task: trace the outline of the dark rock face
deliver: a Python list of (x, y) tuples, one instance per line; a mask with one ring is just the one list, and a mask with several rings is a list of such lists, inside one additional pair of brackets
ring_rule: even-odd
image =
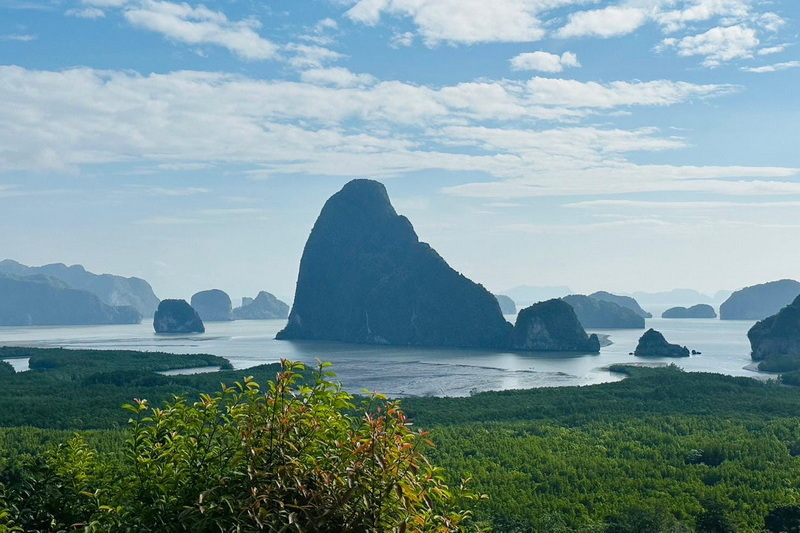
[(547, 301), (538, 303), (520, 311), (515, 324), (512, 337), (512, 348), (521, 350), (548, 351), (599, 352), (600, 344), (598, 337), (594, 334), (588, 336), (579, 321), (572, 307), (566, 302), (560, 299), (552, 299)]
[(718, 317), (713, 307), (707, 304), (698, 304), (688, 308), (684, 307), (674, 307), (667, 310), (662, 313), (661, 317), (668, 319), (712, 319)]
[(185, 300), (179, 299), (167, 299), (160, 302), (154, 316), (153, 326), (156, 333), (204, 333), (205, 329), (204, 325), (196, 310), (189, 305)]
[(352, 180), (326, 202), (307, 241), (300, 265), (294, 304), (286, 327), (276, 337), (280, 339), (313, 339), (376, 344), (493, 348), (507, 346), (511, 325), (503, 319), (498, 302), (489, 291), (455, 271), (426, 243), (420, 242), (409, 221), (396, 213), (382, 184), (371, 180)]
[(233, 310), (233, 320), (284, 319), (289, 316), (289, 306), (270, 293), (264, 291), (260, 291), (255, 299), (249, 298), (249, 303), (245, 304), (245, 300), (243, 297), (243, 305)]
[(691, 354), (688, 349), (675, 344), (669, 344), (661, 333), (651, 328), (642, 335), (634, 352), (634, 356), (663, 357), (687, 357)]
[(597, 292), (590, 294), (589, 297), (599, 300), (611, 302), (623, 307), (633, 310), (635, 313), (644, 318), (652, 318), (652, 314), (642, 309), (634, 298), (626, 296), (621, 296), (612, 294), (605, 291), (597, 291)]
[(195, 309), (202, 320), (206, 322), (215, 321), (228, 321), (233, 320), (232, 313), (232, 305), (230, 297), (224, 291), (216, 289), (201, 291), (195, 294), (191, 298), (191, 306)]
[(0, 274), (0, 325), (16, 326), (27, 325), (83, 325), (106, 324), (133, 324), (141, 322), (142, 316), (135, 308), (128, 306), (110, 306), (105, 304), (94, 294), (88, 291), (73, 289), (60, 280), (42, 275), (35, 275), (22, 277)]
[(720, 320), (761, 320), (775, 314), (785, 306), (791, 303), (800, 293), (800, 282), (793, 280), (786, 279), (747, 287), (733, 293), (720, 307)]
[(503, 315), (516, 315), (517, 311), (516, 303), (509, 296), (498, 294), (494, 295), (497, 300)]
[(569, 295), (561, 299), (569, 304), (574, 310), (579, 321), (584, 328), (605, 328), (628, 329), (645, 329), (645, 319), (632, 310), (609, 301), (601, 300), (582, 295)]
[(61, 280), (70, 288), (89, 291), (99, 297), (102, 302), (110, 306), (131, 306), (137, 309), (142, 316), (152, 316), (160, 300), (154, 294), (151, 286), (143, 279), (132, 277), (128, 278), (107, 274), (98, 275), (87, 271), (80, 265), (67, 266), (61, 263), (45, 265), (40, 267), (30, 267), (11, 260), (0, 261), (0, 273), (10, 274), (22, 277), (40, 274)]
[(753, 360), (763, 360), (770, 356), (783, 355), (800, 356), (800, 295), (791, 304), (783, 308), (776, 314), (758, 322), (747, 332), (751, 345), (751, 356)]

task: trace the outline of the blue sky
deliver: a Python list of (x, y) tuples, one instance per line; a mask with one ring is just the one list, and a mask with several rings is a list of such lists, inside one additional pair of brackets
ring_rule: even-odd
[(453, 267), (496, 292), (518, 285), (568, 285), (578, 292), (656, 290), (686, 287), (708, 292), (800, 275), (800, 2), (793, 0), (223, 0), (175, 2), (158, 0), (0, 0), (0, 245), (4, 256), (29, 264), (80, 263), (93, 271), (140, 276), (150, 281), (160, 298), (187, 297), (200, 289), (221, 288), (235, 299), (264, 290), (291, 299), (302, 247), (323, 202), (351, 178), (369, 176), (386, 184), (396, 208)]

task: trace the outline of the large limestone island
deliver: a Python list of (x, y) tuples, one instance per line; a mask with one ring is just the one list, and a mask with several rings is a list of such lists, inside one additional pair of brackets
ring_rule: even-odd
[(360, 179), (351, 181), (326, 202), (311, 232), (301, 259), (294, 303), (285, 329), (278, 333), (278, 339), (312, 339), (374, 344), (495, 348), (507, 346), (511, 326), (503, 317), (497, 300), (489, 291), (455, 271), (426, 243), (420, 242), (409, 220), (395, 212), (384, 186), (376, 181)]
[(520, 350), (554, 351), (599, 352), (600, 344), (597, 334), (587, 335), (572, 307), (562, 299), (552, 299), (544, 302), (540, 302), (520, 311), (517, 318), (513, 334), (512, 348)]
[(125, 277), (108, 274), (98, 275), (88, 271), (81, 265), (66, 266), (60, 263), (46, 265), (38, 267), (32, 267), (7, 259), (0, 262), (0, 273), (22, 277), (37, 275), (43, 275), (60, 280), (69, 288), (88, 291), (94, 294), (104, 303), (109, 306), (133, 306), (144, 317), (152, 316), (158, 305), (159, 301), (148, 282), (142, 279), (134, 277)]
[(104, 303), (93, 293), (68, 287), (65, 283), (57, 279), (39, 274), (21, 277), (13, 275), (0, 274), (0, 325), (7, 326), (84, 325), (115, 324), (139, 324), (143, 316), (132, 306), (110, 306)]
[(622, 296), (613, 294), (606, 291), (598, 291), (589, 295), (589, 297), (599, 300), (614, 303), (622, 307), (630, 309), (643, 318), (652, 318), (652, 314), (642, 309), (638, 303), (634, 298), (627, 296)]
[(609, 301), (600, 300), (584, 295), (570, 295), (560, 298), (573, 308), (578, 319), (583, 328), (641, 329), (645, 328), (645, 319), (632, 310)]
[(286, 319), (289, 315), (289, 306), (284, 302), (280, 300), (270, 293), (265, 291), (260, 291), (254, 300), (251, 298), (243, 299), (242, 306), (233, 309), (233, 316), (234, 320), (252, 320), (275, 319)]
[(770, 357), (779, 356), (791, 356), (800, 359), (800, 295), (791, 304), (783, 308), (776, 314), (756, 323), (748, 332), (748, 336), (752, 348), (751, 356), (753, 360), (764, 360)]
[(189, 305), (184, 299), (168, 299), (161, 301), (154, 315), (153, 327), (156, 333), (204, 333), (205, 329), (204, 325), (196, 310)]
[(684, 307), (673, 307), (663, 312), (661, 317), (667, 319), (713, 319), (717, 317), (717, 314), (712, 306), (707, 304), (698, 304), (688, 308)]
[(761, 320), (777, 313), (785, 306), (791, 303), (800, 293), (800, 282), (788, 279), (784, 279), (767, 283), (750, 286), (734, 292), (720, 307), (720, 320)]
[(634, 356), (655, 357), (689, 357), (690, 353), (688, 349), (679, 345), (668, 343), (661, 333), (651, 328), (642, 335), (634, 352)]
[(229, 321), (233, 320), (232, 313), (232, 304), (229, 295), (223, 291), (218, 289), (212, 289), (195, 293), (191, 298), (191, 307), (195, 309), (200, 317), (204, 322), (217, 321)]
[[(353, 343), (505, 349), (512, 349), (512, 327), (503, 317), (497, 299), (483, 287), (455, 271), (426, 243), (420, 242), (410, 222), (394, 210), (384, 186), (376, 181), (361, 179), (351, 181), (326, 202), (310, 234), (301, 259), (294, 303), (286, 327), (276, 335), (278, 339), (303, 339), (340, 341)], [(576, 349), (574, 339), (560, 337), (561, 330), (554, 331), (548, 349), (563, 351)], [(586, 334), (575, 320), (585, 339)]]

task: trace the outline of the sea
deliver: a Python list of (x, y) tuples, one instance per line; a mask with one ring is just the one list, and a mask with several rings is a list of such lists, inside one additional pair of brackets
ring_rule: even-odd
[[(757, 372), (750, 358), (750, 347), (746, 334), (754, 322), (707, 319), (669, 319), (654, 318), (646, 320), (646, 327), (661, 331), (669, 342), (683, 345), (700, 353), (687, 358), (644, 358), (631, 355), (643, 330), (615, 329), (588, 330), (606, 336), (610, 344), (603, 346), (598, 354), (548, 353), (361, 345), (315, 341), (275, 341), (275, 334), (285, 326), (286, 320), (246, 320), (227, 322), (207, 322), (204, 334), (170, 335), (155, 334), (150, 323), (131, 325), (27, 327), (0, 327), (0, 346), (50, 347), (155, 351), (185, 354), (208, 353), (227, 358), (245, 376), (248, 367), (288, 359), (314, 365), (321, 361), (333, 363), (332, 370), (345, 389), (351, 392), (374, 391), (393, 397), (422, 396), (466, 396), (481, 391), (563, 386), (580, 386), (621, 380), (623, 375), (609, 371), (608, 366), (619, 363), (649, 365), (674, 364), (690, 372), (708, 372), (773, 380), (775, 375)], [(27, 359), (8, 359), (18, 372), (27, 370)], [(186, 374), (210, 369), (187, 369)]]

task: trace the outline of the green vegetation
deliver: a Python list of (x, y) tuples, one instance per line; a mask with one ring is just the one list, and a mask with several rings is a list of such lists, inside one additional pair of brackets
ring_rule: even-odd
[(674, 367), (656, 369), (632, 367), (626, 369), (631, 378), (620, 382), (594, 386), (483, 393), (469, 398), (411, 398), (403, 401), (404, 410), (418, 423), (430, 431), (437, 446), (430, 454), (433, 460), (455, 476), (472, 476), (475, 490), (490, 496), (475, 505), (475, 518), (493, 523), (498, 531), (728, 531), (728, 525), (740, 532), (763, 532), (765, 517), (773, 508), (800, 504), (800, 391), (776, 384), (712, 374), (685, 373)]
[(181, 396), (162, 408), (151, 408), (144, 399), (125, 406), (132, 417), (122, 445), (104, 454), (88, 443), (99, 435), (78, 436), (40, 458), (15, 477), (5, 468), (7, 514), (27, 531), (62, 531), (76, 529), (98, 532), (137, 531), (180, 532), (255, 531), (374, 532), (456, 532), (470, 513), (460, 510), (461, 501), (475, 497), (463, 489), (452, 491), (444, 483), (441, 471), (429, 463), (422, 452), (427, 445), (426, 433), (411, 431), (396, 403), (375, 395), (357, 406), (351, 396), (329, 381), (323, 364), (311, 378), (301, 380), (302, 365), (289, 363), (264, 390), (250, 378), (190, 404)]
[[(248, 369), (246, 373), (226, 371), (190, 376), (168, 376), (132, 370), (134, 352), (116, 359), (112, 352), (86, 352), (80, 354), (41, 353), (42, 360), (58, 359), (50, 369), (0, 376), (0, 420), (6, 425), (72, 429), (96, 428), (71, 441), (72, 432), (27, 427), (0, 429), (0, 478), (11, 513), (7, 516), (28, 531), (55, 531), (44, 523), (95, 523), (100, 531), (119, 530), (125, 522), (131, 531), (227, 530), (219, 524), (251, 526), (256, 507), (290, 500), (303, 520), (323, 519), (313, 514), (323, 504), (339, 509), (346, 479), (379, 488), (402, 483), (445, 496), (465, 478), (472, 478), (470, 489), (490, 497), (469, 503), (477, 524), (490, 524), (495, 532), (659, 533), (791, 531), (800, 521), (800, 390), (779, 384), (712, 374), (686, 373), (676, 368), (619, 367), (629, 379), (596, 386), (489, 392), (466, 398), (406, 398), (401, 405), (416, 427), (425, 429), (436, 446), (428, 449), (423, 434), (410, 432), (396, 402), (360, 404), (327, 382), (329, 375), (309, 376), (300, 384), (296, 368), (289, 368), (288, 379), (259, 388), (281, 370), (276, 365)], [(446, 479), (419, 454), (414, 465), (358, 471), (358, 442), (374, 442), (379, 432), (391, 461), (402, 460), (401, 448), (425, 455), (447, 473)], [(424, 502), (423, 516), (454, 514), (450, 527), (463, 518), (463, 499)], [(278, 425), (264, 423), (271, 397), (288, 399), (292, 406)], [(275, 437), (287, 444), (278, 463), (254, 459), (270, 450), (265, 439)], [(439, 489), (417, 486), (403, 474), (429, 472)], [(347, 529), (337, 511), (329, 511), (330, 531), (377, 531), (381, 528)], [(299, 487), (317, 487), (312, 500), (298, 501)], [(153, 368), (169, 364), (171, 355), (151, 355)], [(247, 482), (255, 484), (261, 499), (242, 495)], [(372, 503), (349, 513), (366, 519)], [(147, 398), (126, 411), (118, 407), (136, 398)], [(399, 441), (376, 425), (381, 416)], [(152, 525), (178, 516), (181, 525)], [(250, 458), (235, 442), (257, 452)], [(148, 408), (166, 400), (171, 403), (160, 410)], [(243, 384), (221, 389), (219, 382)], [(136, 421), (124, 432), (127, 417)], [(276, 387), (292, 393), (275, 395)], [(277, 433), (264, 433), (267, 426), (276, 428)], [(103, 360), (79, 363), (94, 356)]]

